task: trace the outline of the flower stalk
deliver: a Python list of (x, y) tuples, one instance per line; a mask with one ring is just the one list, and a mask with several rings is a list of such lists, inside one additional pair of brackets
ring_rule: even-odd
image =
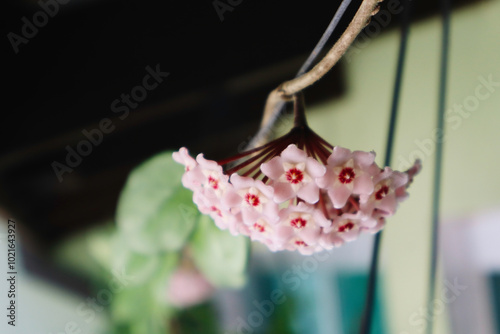
[[(272, 127), (272, 123), (277, 120), (276, 114), (280, 112), (280, 108), (276, 108), (284, 101), (290, 100), (289, 99), (321, 79), (325, 74), (329, 72), (340, 59), (354, 41), (357, 36), (369, 22), (372, 16), (378, 12), (379, 8), (379, 3), (384, 0), (363, 0), (359, 8), (348, 27), (322, 60), (317, 63), (311, 70), (300, 76), (291, 80), (282, 83), (268, 95), (260, 128), (265, 129)], [(259, 142), (265, 141), (265, 138), (258, 137), (262, 139)]]

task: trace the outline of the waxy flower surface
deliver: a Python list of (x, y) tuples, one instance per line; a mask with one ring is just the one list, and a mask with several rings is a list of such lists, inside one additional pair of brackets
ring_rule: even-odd
[(406, 189), (421, 168), (419, 160), (406, 172), (393, 171), (390, 167), (381, 168), (375, 164), (375, 152), (352, 151), (348, 149), (331, 145), (311, 130), (302, 118), (288, 134), (262, 146), (218, 162), (207, 160), (201, 153), (194, 160), (185, 147), (173, 154), (174, 160), (185, 166), (185, 173), (182, 179), (183, 185), (193, 191), (193, 200), (198, 206), (200, 211), (211, 216), (219, 228), (228, 230), (235, 235), (245, 235), (264, 244), (272, 251), (295, 250), (307, 255), (326, 249), (332, 249), (355, 239), (362, 233), (376, 233), (384, 227), (386, 218), (394, 214), (399, 203), (407, 197)]

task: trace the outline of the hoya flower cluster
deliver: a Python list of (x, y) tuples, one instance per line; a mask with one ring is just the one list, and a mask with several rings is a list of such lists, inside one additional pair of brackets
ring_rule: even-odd
[[(288, 134), (265, 145), (219, 162), (208, 160), (200, 153), (194, 160), (184, 147), (172, 155), (174, 159), (185, 166), (185, 173), (182, 180), (183, 185), (194, 192), (193, 199), (202, 213), (210, 215), (220, 229), (227, 229), (234, 235), (242, 234), (263, 243), (272, 251), (287, 250), (297, 250), (303, 254), (311, 254), (315, 252), (340, 246), (345, 242), (356, 239), (360, 233), (376, 233), (385, 226), (385, 219), (395, 213), (398, 203), (407, 197), (406, 188), (420, 168), (418, 161), (408, 172), (393, 171), (389, 166), (382, 169), (374, 162), (375, 156), (373, 152), (352, 151), (338, 146), (333, 147), (304, 124), (299, 124)], [(230, 164), (247, 159), (234, 166)]]

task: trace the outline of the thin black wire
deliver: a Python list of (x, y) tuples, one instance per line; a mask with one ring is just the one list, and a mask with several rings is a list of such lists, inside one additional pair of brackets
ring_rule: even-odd
[[(311, 53), (299, 70), (295, 77), (297, 78), (307, 72), (312, 66), (317, 57), (321, 52), (337, 26), (352, 0), (343, 0), (339, 7), (335, 13), (327, 28)], [(281, 113), (285, 103), (284, 101), (280, 101), (276, 106), (271, 117), (271, 120), (267, 126), (259, 130), (258, 132), (248, 147), (252, 147), (263, 135), (267, 134)]]
[[(433, 196), (432, 211), (431, 246), (431, 252), (429, 276), (428, 297), (428, 306), (432, 308), (435, 293), (437, 270), (439, 231), (439, 220), (442, 170), (443, 150), (443, 140), (438, 140), (436, 144), (436, 154), (434, 170)], [(442, 30), (441, 56), (440, 65), (439, 91), (437, 117), (437, 126), (444, 134), (444, 126), (448, 70), (449, 48), (450, 24), (451, 0), (441, 0)], [(433, 334), (433, 316), (431, 316), (427, 327), (427, 334)]]
[(312, 66), (317, 57), (324, 47), (326, 43), (329, 39), (331, 35), (340, 21), (351, 1), (352, 0), (344, 0), (339, 7), (324, 33), (313, 50), (296, 75), (297, 78), (302, 75), (308, 71)]
[[(401, 35), (396, 74), (394, 86), (389, 125), (389, 129), (386, 144), (385, 166), (390, 165), (393, 151), (397, 117), (401, 92), (404, 65), (406, 56), (407, 45), (409, 32), (411, 14), (411, 9), (410, 0), (405, 0), (403, 3), (404, 10), (401, 19)], [(381, 239), (383, 234), (381, 230), (375, 237), (374, 240), (367, 288), (367, 292), (363, 317), (360, 329), (360, 334), (369, 334), (371, 329), (376, 292), (378, 267)]]

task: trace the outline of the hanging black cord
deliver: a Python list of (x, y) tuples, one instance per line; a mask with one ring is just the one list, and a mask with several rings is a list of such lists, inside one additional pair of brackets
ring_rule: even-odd
[(297, 78), (302, 75), (308, 71), (312, 66), (317, 57), (324, 47), (327, 41), (328, 41), (339, 22), (345, 12), (351, 1), (352, 0), (344, 0), (340, 5), (330, 23), (315, 47), (296, 75)]
[[(317, 57), (321, 52), (337, 26), (344, 14), (352, 0), (343, 0), (334, 15), (327, 28), (311, 53), (299, 70), (295, 77), (297, 78), (307, 72), (313, 65)], [(273, 112), (272, 119), (266, 127), (260, 129), (248, 147), (252, 147), (256, 141), (264, 135), (268, 133), (280, 115), (286, 102), (282, 101), (277, 104)]]
[[(397, 116), (401, 92), (403, 74), (411, 16), (411, 0), (405, 0), (403, 3), (403, 12), (401, 18), (401, 35), (396, 74), (394, 86), (392, 103), (389, 123), (389, 127), (386, 145), (385, 166), (390, 165), (392, 158), (393, 147)], [(361, 334), (369, 334), (371, 329), (376, 293), (378, 265), (382, 232), (379, 232), (374, 239), (370, 269), (367, 287), (367, 291), (363, 316), (360, 331)]]
[[(432, 212), (431, 245), (431, 252), (429, 276), (428, 297), (428, 305), (431, 309), (433, 315), (432, 304), (435, 294), (437, 270), (439, 231), (439, 221), (440, 205), (441, 185), (443, 150), (443, 140), (437, 140), (434, 173)], [(440, 0), (442, 20), (442, 35), (441, 52), (439, 85), (437, 119), (437, 127), (441, 132), (441, 137), (443, 139), (447, 85), (447, 79), (449, 52), (450, 21), (451, 5), (451, 0)], [(427, 325), (427, 334), (433, 334), (433, 323), (434, 317), (431, 316)]]

